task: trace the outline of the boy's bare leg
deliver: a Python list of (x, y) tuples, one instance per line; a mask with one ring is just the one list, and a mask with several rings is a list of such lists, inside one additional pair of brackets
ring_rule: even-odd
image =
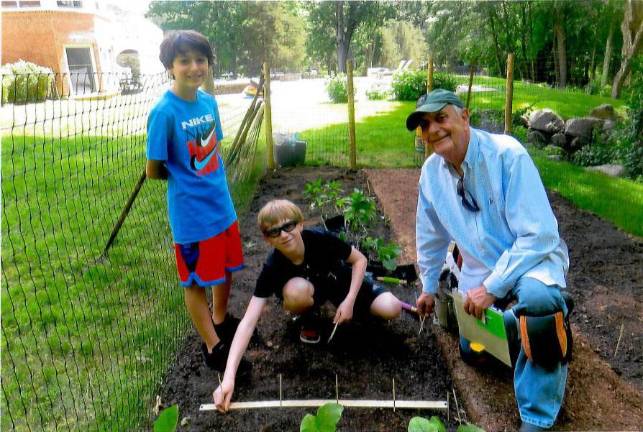
[(184, 298), (187, 309), (193, 323), (198, 333), (210, 352), (215, 345), (220, 341), (215, 332), (212, 322), (205, 289), (196, 285), (192, 285), (184, 290)]
[(215, 324), (220, 324), (224, 321), (227, 310), (232, 281), (232, 277), (231, 273), (226, 271), (225, 275), (226, 279), (224, 283), (212, 287), (213, 308), (212, 309), (212, 319)]
[(371, 314), (387, 320), (397, 318), (401, 312), (401, 303), (391, 292), (385, 292), (376, 297), (371, 304), (370, 309)]

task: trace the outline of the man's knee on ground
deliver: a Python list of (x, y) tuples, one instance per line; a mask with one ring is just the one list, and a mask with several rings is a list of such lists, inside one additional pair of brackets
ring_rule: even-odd
[(313, 296), (314, 292), (314, 286), (307, 279), (296, 277), (291, 279), (284, 285), (282, 293), (283, 295), (283, 305), (284, 309), (297, 314), (301, 314), (310, 308), (314, 304), (314, 300)]
[(371, 305), (370, 310), (372, 314), (381, 318), (388, 320), (396, 318), (400, 315), (401, 311), (401, 303), (392, 293), (386, 292), (381, 294), (373, 301)]

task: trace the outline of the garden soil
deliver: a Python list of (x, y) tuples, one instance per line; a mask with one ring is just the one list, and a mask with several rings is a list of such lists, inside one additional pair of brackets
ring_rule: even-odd
[[(412, 416), (440, 415), (452, 431), (460, 421), (472, 421), (490, 431), (515, 430), (519, 427), (509, 369), (490, 363), (482, 370), (469, 367), (459, 359), (456, 338), (427, 322), (419, 335), (419, 323), (408, 315), (387, 323), (375, 321), (353, 322), (339, 328), (331, 343), (324, 343), (331, 330), (332, 308), (324, 308), (326, 319), (321, 345), (310, 345), (299, 343), (297, 326), (276, 301), (272, 298), (244, 357), (254, 365), (251, 374), (238, 379), (233, 401), (279, 400), (280, 391), (284, 399), (348, 399), (393, 399), (393, 379), (396, 400), (449, 400), (449, 412), (350, 408), (344, 411), (338, 431), (406, 431)], [(571, 255), (569, 287), (576, 301), (576, 309), (572, 317), (575, 343), (565, 404), (555, 428), (565, 430), (640, 430), (643, 426), (641, 395), (641, 282), (643, 278), (643, 245), (641, 240), (629, 237), (595, 216), (578, 210), (553, 193), (550, 198)], [(319, 216), (307, 207), (302, 192), (305, 183), (318, 178), (341, 181), (346, 192), (356, 187), (376, 195), (383, 215), (378, 224), (376, 235), (394, 239), (403, 246), (403, 262), (414, 262), (415, 208), (419, 170), (371, 170), (356, 172), (327, 168), (282, 169), (264, 176), (249, 210), (240, 219), (247, 269), (236, 274), (229, 309), (236, 316), (241, 316), (252, 294), (256, 277), (269, 250), (256, 227), (256, 212), (272, 198), (287, 198), (299, 204), (305, 211), (309, 225), (319, 224)], [(178, 403), (180, 409), (181, 431), (297, 431), (305, 413), (314, 413), (314, 409), (261, 409), (229, 412), (226, 416), (215, 412), (199, 412), (199, 405), (212, 402), (212, 393), (218, 383), (218, 376), (203, 365), (197, 335), (192, 330), (164, 380), (160, 397), (163, 407)], [(403, 301), (413, 303), (419, 287), (390, 287)]]

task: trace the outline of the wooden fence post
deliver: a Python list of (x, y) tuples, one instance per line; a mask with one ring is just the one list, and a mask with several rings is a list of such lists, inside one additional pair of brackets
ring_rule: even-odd
[(428, 93), (433, 90), (433, 83), (434, 85), (433, 78), (434, 67), (433, 62), (433, 58), (431, 54), (429, 54), (427, 68), (428, 68), (427, 75), (427, 93)]
[(353, 65), (350, 59), (346, 61), (347, 79), (348, 104), (349, 128), (349, 145), (350, 167), (352, 169), (356, 169), (356, 146), (355, 123), (354, 91), (353, 80)]
[(512, 110), (513, 88), (513, 79), (514, 57), (514, 53), (509, 53), (507, 60), (507, 68), (506, 89), (505, 112), (505, 123), (504, 134), (512, 134)]
[[(428, 68), (427, 73), (427, 93), (433, 90), (433, 84), (434, 86), (433, 77), (433, 71), (434, 67), (433, 62), (433, 58), (431, 54), (429, 54), (427, 68)], [(424, 144), (424, 159), (428, 158), (432, 152), (430, 147), (426, 141)], [(416, 131), (416, 135), (421, 136), (421, 129), (417, 127)]]
[(468, 88), (466, 104), (466, 108), (469, 109), (472, 90), (472, 86), (475, 67), (475, 63), (470, 64), (470, 71)]
[[(273, 136), (272, 129), (271, 107), (270, 88), (270, 68), (268, 63), (264, 62), (263, 66), (264, 82), (264, 110), (266, 145), (267, 147), (268, 169), (275, 169)], [(261, 90), (259, 87), (257, 91)]]

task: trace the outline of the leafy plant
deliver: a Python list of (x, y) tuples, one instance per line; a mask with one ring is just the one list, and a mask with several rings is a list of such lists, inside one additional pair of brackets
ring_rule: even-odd
[(339, 213), (338, 200), (343, 191), (340, 181), (335, 181), (324, 182), (321, 178), (307, 183), (304, 185), (304, 197), (309, 200), (311, 209), (317, 208), (319, 210), (323, 217), (329, 216), (331, 212), (335, 213)]
[(359, 189), (355, 189), (352, 193), (346, 197), (342, 198), (338, 200), (338, 207), (343, 208), (345, 220), (351, 230), (356, 233), (361, 231), (365, 232), (367, 228), (374, 219), (376, 214), (376, 206), (374, 200)]
[(331, 78), (330, 78), (326, 84), (326, 88), (328, 95), (332, 102), (337, 103), (346, 103), (348, 99), (347, 78), (345, 74), (338, 74)]
[(316, 415), (306, 414), (301, 423), (300, 428), (300, 432), (336, 432), (336, 426), (340, 419), (344, 408), (340, 405), (335, 403), (326, 403), (318, 408)]
[(158, 417), (155, 421), (153, 427), (153, 432), (172, 432), (176, 431), (178, 423), (179, 411), (178, 405), (175, 404), (161, 411)]
[(44, 101), (50, 94), (54, 77), (52, 70), (20, 59), (17, 63), (4, 65), (0, 72), (2, 79), (2, 103), (13, 103), (20, 104), (30, 102), (37, 102)]
[(383, 100), (387, 99), (389, 95), (389, 91), (388, 90), (380, 89), (371, 89), (366, 91), (366, 95), (369, 100)]
[[(405, 71), (394, 74), (392, 82), (393, 93), (396, 100), (404, 100), (416, 101), (422, 95), (426, 93), (427, 87), (427, 70), (419, 70), (417, 71)], [(455, 77), (444, 73), (435, 73), (433, 76), (433, 89), (441, 88), (452, 91), (455, 91), (457, 84)]]
[(414, 417), (410, 420), (408, 428), (408, 432), (446, 432), (446, 429), (442, 421), (436, 416), (433, 416), (429, 419), (421, 417)]
[(382, 238), (375, 238), (368, 236), (362, 243), (362, 245), (365, 250), (369, 250), (373, 252), (377, 260), (381, 262), (386, 270), (393, 271), (397, 266), (397, 258), (399, 257), (401, 249), (398, 245), (392, 242), (386, 243)]

